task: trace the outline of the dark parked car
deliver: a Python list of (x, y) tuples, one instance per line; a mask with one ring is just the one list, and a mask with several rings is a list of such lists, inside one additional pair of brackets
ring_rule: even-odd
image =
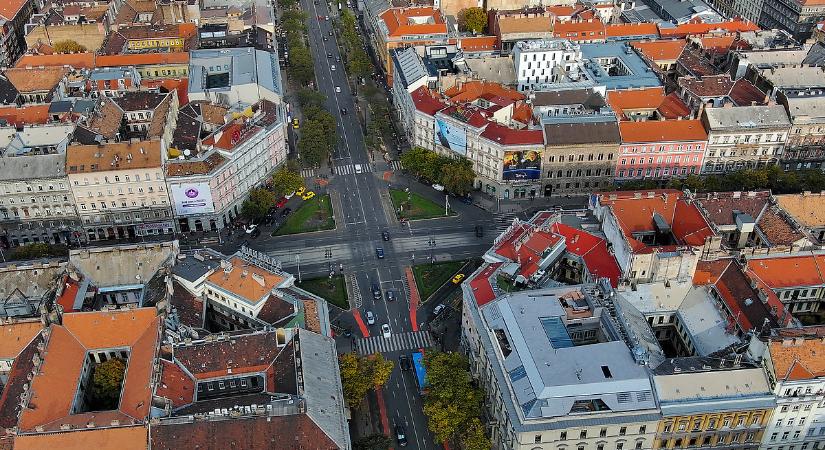
[(390, 240), (390, 236), (388, 232), (389, 231), (383, 231), (382, 234), (382, 238), (384, 241), (388, 241)]
[(483, 237), (483, 228), (481, 225), (477, 225), (475, 228), (475, 233), (476, 237)]
[(407, 371), (411, 370), (412, 367), (410, 357), (407, 355), (401, 355), (399, 358), (399, 365), (402, 371)]
[(384, 251), (382, 247), (377, 247), (376, 250), (376, 254), (378, 259), (383, 259), (384, 257)]
[(291, 208), (286, 207), (282, 212), (281, 215), (284, 217), (288, 216), (291, 212), (292, 211)]
[(395, 426), (395, 428), (396, 438), (398, 442), (399, 446), (403, 447), (407, 445), (406, 431), (403, 425), (399, 424)]
[(381, 297), (381, 291), (377, 283), (372, 283), (371, 287), (371, 291), (375, 300), (379, 300)]
[(387, 293), (387, 301), (395, 301), (396, 298), (393, 290), (388, 290)]

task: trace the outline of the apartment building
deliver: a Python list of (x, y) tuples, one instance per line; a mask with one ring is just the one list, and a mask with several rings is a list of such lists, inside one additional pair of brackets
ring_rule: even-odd
[(771, 106), (747, 106), (728, 108), (708, 108), (703, 111), (701, 120), (708, 133), (708, 141), (701, 171), (706, 174), (724, 173), (747, 168), (758, 168), (778, 164), (787, 140), (791, 124), (784, 108), (780, 104)]
[(777, 94), (777, 102), (783, 105), (791, 123), (790, 129), (780, 159), (780, 163), (784, 170), (823, 169), (825, 162), (825, 113), (819, 105), (825, 102), (825, 90), (786, 90)]
[(410, 48), (395, 50), (392, 56), (394, 65), (392, 91), (394, 110), (408, 141), (413, 143), (413, 125), (415, 113), (415, 103), (412, 95), (420, 88), (428, 89), (437, 79), (425, 64), (421, 56), (417, 53), (415, 48)]
[(619, 129), (615, 121), (557, 121), (557, 115), (553, 122), (544, 121), (545, 146), (543, 158), (544, 192), (544, 197), (588, 193), (607, 188), (613, 184), (620, 141)]
[(247, 47), (243, 48), (193, 50), (190, 53), (188, 73), (203, 74), (198, 76), (190, 77), (188, 87), (188, 98), (193, 101), (204, 100), (221, 104), (228, 107), (240, 104), (249, 105), (264, 99), (277, 104), (282, 103), (283, 88), (277, 52), (270, 52)]
[[(770, 289), (776, 294), (788, 312), (796, 314), (815, 313), (822, 310), (825, 297), (825, 271), (825, 256), (818, 254), (804, 253), (799, 254), (772, 256), (774, 255), (758, 256), (749, 259), (746, 268), (746, 272), (749, 277), (765, 289)], [(793, 271), (794, 277), (788, 277), (788, 269)]]
[(565, 39), (546, 39), (542, 40), (518, 41), (512, 51), (512, 56), (515, 67), (516, 79), (519, 91), (533, 90), (548, 83), (557, 83), (569, 80), (577, 80), (581, 77), (579, 63), (581, 59), (581, 51), (579, 46)]
[(707, 143), (707, 134), (700, 120), (665, 120), (663, 121), (624, 121), (619, 123), (621, 139), (616, 171), (616, 181), (639, 179), (662, 179), (677, 178), (700, 173)]
[(825, 193), (822, 192), (818, 193), (804, 192), (800, 194), (791, 194), (775, 195), (773, 198), (776, 203), (788, 216), (793, 222), (796, 227), (801, 230), (815, 243), (821, 246), (825, 243)]
[(776, 450), (780, 447), (804, 450), (825, 448), (825, 419), (822, 401), (825, 395), (825, 367), (820, 356), (825, 349), (825, 332), (822, 327), (809, 327), (776, 329), (766, 343), (764, 352), (763, 361), (777, 404), (762, 440), (762, 448), (769, 450)]
[(677, 449), (710, 446), (754, 450), (758, 449), (776, 403), (763, 368), (740, 358), (686, 357), (667, 360), (653, 370), (653, 382), (660, 405), (662, 416), (657, 428), (653, 449)]
[(767, 29), (779, 28), (790, 32), (799, 42), (811, 37), (816, 24), (825, 20), (825, 3), (818, 0), (777, 0), (773, 1), (764, 1), (759, 21), (760, 26)]
[(88, 240), (129, 239), (152, 234), (165, 234), (174, 232), (174, 223), (163, 170), (163, 156), (160, 140), (122, 142), (97, 145), (72, 145), (67, 150), (66, 170), (73, 195), (77, 203), (77, 210), (82, 222), (82, 226)]
[(17, 59), (26, 50), (25, 35), (25, 27), (34, 12), (34, 2), (30, 0), (5, 0), (0, 5), (0, 67), (12, 67)]
[(613, 320), (603, 303), (609, 294), (602, 285), (578, 285), (518, 292), (497, 298), (484, 277), (498, 266), (494, 264), (481, 269), (474, 279), (463, 284), (462, 345), (471, 360), (471, 370), (486, 394), (486, 411), (491, 420), (491, 439), (495, 448), (506, 449), (562, 448), (595, 449), (613, 448), (651, 449), (660, 416), (647, 370), (633, 357), (644, 355), (640, 348), (632, 350), (620, 337), (619, 324)]
[(376, 21), (376, 31), (372, 34), (373, 44), (388, 84), (393, 83), (393, 64), (391, 56), (392, 50), (404, 47), (422, 46), (447, 43), (448, 33), (447, 23), (443, 14), (438, 8), (426, 6), (402, 8), (390, 8), (380, 14)]

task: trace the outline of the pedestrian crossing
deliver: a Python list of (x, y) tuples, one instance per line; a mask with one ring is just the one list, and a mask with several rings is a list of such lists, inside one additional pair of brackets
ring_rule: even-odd
[(508, 212), (506, 213), (494, 213), (491, 224), (492, 230), (499, 231), (503, 231), (507, 229), (513, 222), (516, 217), (517, 219), (517, 213)]
[(400, 161), (396, 160), (390, 160), (389, 163), (390, 169), (394, 171), (400, 171), (402, 170), (402, 166)]
[(310, 178), (315, 176), (316, 172), (317, 171), (313, 168), (303, 168), (305, 169), (301, 169), (301, 176), (304, 178)]
[(428, 331), (419, 331), (417, 332), (408, 332), (396, 334), (392, 334), (388, 339), (380, 335), (356, 340), (356, 350), (361, 355), (367, 355), (375, 353), (386, 353), (405, 350), (413, 350), (421, 348), (427, 348), (434, 345), (434, 340)]
[(373, 164), (369, 163), (370, 164), (353, 164), (339, 165), (334, 167), (335, 174), (340, 175), (344, 175), (360, 173), (367, 173), (374, 172), (375, 168)]

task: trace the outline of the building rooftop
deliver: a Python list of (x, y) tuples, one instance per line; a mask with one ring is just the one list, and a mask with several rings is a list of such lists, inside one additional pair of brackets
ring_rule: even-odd
[(786, 337), (772, 338), (768, 344), (768, 348), (776, 380), (793, 381), (825, 377), (825, 360), (822, 356), (825, 352), (825, 343), (821, 332), (813, 336), (799, 337)]
[(45, 155), (38, 155), (0, 158), (0, 180), (5, 181), (26, 180), (60, 178), (65, 177), (65, 168), (66, 154), (47, 154)]
[(394, 52), (394, 62), (396, 67), (395, 71), (401, 78), (404, 87), (409, 86), (421, 79), (428, 76), (428, 72), (421, 57), (419, 56), (414, 47), (409, 47)]
[(819, 193), (817, 194), (807, 193), (801, 194), (789, 194), (777, 195), (774, 197), (777, 204), (802, 226), (809, 228), (816, 228), (825, 227), (825, 194)]
[(404, 8), (392, 8), (385, 11), (380, 15), (381, 20), (379, 24), (383, 33), (389, 37), (394, 38), (400, 38), (403, 36), (415, 36), (419, 35), (428, 36), (441, 34), (446, 35), (447, 31), (447, 25), (444, 17), (439, 9), (432, 7), (406, 7)]
[(615, 42), (607, 42), (596, 44), (581, 44), (582, 57), (584, 61), (584, 69), (597, 84), (606, 86), (608, 90), (660, 86), (661, 82), (656, 74), (644, 61), (641, 57), (623, 43)]
[(672, 40), (657, 40), (633, 42), (632, 46), (651, 61), (656, 63), (673, 61), (674, 63), (679, 57), (688, 43), (684, 40), (670, 39)]
[(59, 263), (55, 261), (49, 262), (32, 261), (27, 263), (20, 262), (0, 268), (0, 317), (4, 318), (11, 317), (39, 317), (39, 306), (46, 301), (57, 286), (61, 277), (65, 270), (65, 264)]
[(68, 147), (66, 165), (68, 174), (88, 173), (153, 168), (158, 168), (162, 166), (161, 141), (141, 141), (139, 142), (126, 142), (108, 143), (100, 145), (73, 145)]
[(52, 91), (69, 73), (69, 69), (62, 67), (37, 67), (35, 68), (18, 68), (6, 69), (3, 74), (14, 86), (21, 94), (48, 91)]
[(771, 83), (775, 89), (789, 88), (793, 89), (825, 87), (825, 79), (823, 79), (823, 71), (822, 67), (815, 67), (801, 65), (797, 66), (773, 67), (769, 69), (764, 69), (760, 71), (762, 76)]
[[(20, 416), (19, 427), (22, 431), (33, 431), (38, 427), (51, 431), (58, 431), (64, 423), (82, 429), (92, 423), (97, 426), (110, 427), (115, 419), (122, 426), (141, 424), (148, 417), (152, 394), (150, 388), (155, 352), (158, 344), (160, 319), (153, 308), (142, 309), (75, 313), (64, 314), (62, 325), (53, 324), (42, 366), (31, 382), (31, 395)], [(74, 400), (80, 381), (81, 373), (90, 351), (114, 349), (129, 348), (128, 369), (123, 384), (119, 407), (115, 410), (78, 413), (74, 411)]]
[(689, 36), (703, 35), (715, 32), (727, 32), (731, 33), (740, 32), (754, 32), (760, 30), (759, 26), (752, 22), (736, 18), (727, 21), (717, 22), (709, 22), (693, 21), (674, 26), (671, 24), (659, 24), (659, 32), (662, 38), (681, 38)]
[(790, 122), (783, 106), (779, 105), (773, 105), (771, 106), (742, 106), (731, 108), (705, 108), (703, 113), (711, 130), (708, 131), (731, 129), (746, 129), (778, 128), (786, 129), (790, 127)]
[(791, 322), (791, 315), (784, 315), (784, 307), (774, 292), (762, 282), (751, 284), (751, 278), (743, 272), (742, 267), (731, 259), (723, 259), (716, 263), (700, 261), (697, 266), (697, 273), (701, 271), (709, 273), (709, 282), (721, 298), (730, 314), (728, 326), (732, 329), (736, 326), (744, 332), (748, 332), (752, 330), (761, 335), (778, 326), (784, 326)]
[(45, 434), (21, 435), (16, 436), (14, 440), (14, 448), (24, 450), (36, 450), (50, 448), (59, 448), (63, 450), (81, 450), (88, 449), (90, 445), (99, 450), (146, 450), (148, 442), (146, 426), (140, 425), (139, 426), (108, 428), (100, 428), (87, 431), (80, 430)]
[(240, 297), (255, 305), (266, 299), (271, 291), (282, 284), (286, 279), (282, 276), (268, 271), (257, 266), (247, 263), (238, 257), (232, 257), (225, 268), (220, 268), (207, 278), (208, 283)]
[(7, 0), (0, 4), (0, 18), (10, 21), (15, 18), (27, 3), (27, 0)]
[(652, 87), (648, 88), (610, 91), (607, 94), (607, 101), (617, 116), (622, 120), (627, 120), (632, 118), (625, 114), (636, 111), (650, 113), (655, 112), (663, 118), (669, 119), (686, 118), (691, 112), (684, 103), (676, 95), (665, 95), (664, 88), (660, 87)]
[[(486, 336), (497, 349), (484, 347), (488, 354), (496, 360), (496, 375), (501, 386), (507, 386), (517, 402), (522, 416), (528, 419), (563, 417), (571, 414), (600, 411), (636, 411), (656, 408), (651, 385), (644, 368), (636, 363), (627, 345), (619, 339), (596, 298), (598, 294), (589, 286), (565, 286), (560, 288), (525, 291), (503, 296), (481, 307)], [(586, 338), (571, 329), (573, 324), (586, 335), (585, 330), (592, 330), (597, 337)]]
[(69, 263), (100, 288), (140, 285), (145, 285), (161, 268), (172, 263), (177, 252), (177, 247), (170, 242), (125, 245), (108, 247), (98, 247), (70, 250)]
[[(208, 49), (194, 50), (190, 52), (189, 69), (190, 74), (219, 73), (228, 73), (228, 79), (210, 78), (206, 76), (190, 76), (188, 90), (190, 97), (193, 92), (218, 92), (240, 86), (254, 84), (259, 88), (268, 90), (276, 94), (282, 95), (281, 77), (277, 52), (270, 52), (247, 47), (245, 48), (217, 49)], [(204, 83), (216, 83), (208, 85)]]
[(544, 145), (544, 136), (542, 130), (517, 129), (511, 128), (494, 123), (490, 123), (481, 134), (482, 137), (502, 145)]
[(447, 104), (438, 98), (425, 86), (422, 86), (411, 93), (412, 98), (417, 110), (429, 115), (434, 115), (439, 111), (446, 108)]
[(550, 145), (572, 145), (604, 143), (609, 144), (619, 144), (620, 140), (619, 128), (615, 122), (609, 121), (599, 121), (597, 122), (550, 123), (544, 124), (545, 141)]
[(782, 256), (754, 257), (748, 261), (747, 270), (748, 274), (762, 282), (772, 289), (783, 289), (787, 288), (825, 285), (825, 255), (805, 253), (800, 255)]
[(622, 143), (649, 143), (674, 142), (707, 141), (707, 134), (700, 120), (665, 120), (663, 121), (642, 121), (638, 122), (630, 121), (624, 121), (619, 123), (619, 127)]
[(59, 67), (68, 66), (77, 69), (91, 69), (95, 67), (95, 54), (91, 52), (85, 52), (83, 53), (59, 54), (53, 54), (47, 55), (43, 54), (37, 55), (24, 55), (17, 61), (16, 68), (39, 67)]
[(32, 320), (28, 321), (24, 321), (5, 323), (0, 326), (0, 360), (9, 360), (14, 359), (40, 334), (44, 327), (40, 320)]

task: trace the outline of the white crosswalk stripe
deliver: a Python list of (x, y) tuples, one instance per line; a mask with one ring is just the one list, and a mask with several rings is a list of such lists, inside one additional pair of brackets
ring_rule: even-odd
[(395, 171), (399, 171), (402, 170), (402, 166), (400, 161), (396, 160), (391, 160), (389, 163), (391, 170)]
[(334, 170), (337, 175), (345, 175), (359, 173), (369, 173), (375, 171), (374, 165), (370, 163), (371, 164), (348, 164), (335, 166)]
[(310, 178), (315, 176), (315, 169), (311, 168), (304, 168), (306, 169), (301, 169), (301, 176), (304, 178)]
[(516, 213), (494, 213), (491, 223), (491, 227), (495, 230), (502, 231), (506, 230), (513, 222), (517, 215)]
[(424, 331), (394, 334), (387, 338), (380, 335), (356, 340), (356, 348), (359, 354), (366, 355), (376, 353), (385, 353), (406, 350), (412, 350), (434, 346), (434, 341), (429, 332)]

